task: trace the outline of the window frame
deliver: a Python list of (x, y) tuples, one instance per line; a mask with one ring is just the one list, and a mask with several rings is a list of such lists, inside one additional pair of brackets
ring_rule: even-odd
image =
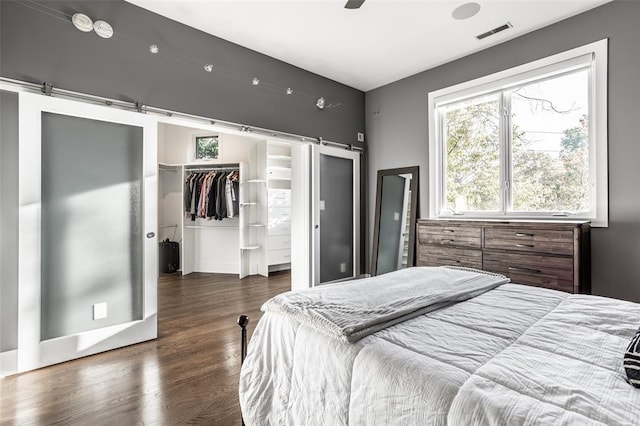
[[(607, 116), (607, 68), (608, 40), (604, 39), (589, 44), (483, 77), (428, 93), (429, 154), (429, 213), (431, 218), (483, 219), (589, 220), (594, 227), (608, 227)], [(582, 214), (570, 215), (563, 212), (513, 212), (510, 197), (506, 196), (507, 182), (511, 182), (511, 162), (510, 153), (503, 150), (511, 145), (511, 117), (500, 114), (501, 182), (501, 210), (494, 212), (459, 212), (445, 211), (446, 181), (446, 165), (444, 155), (444, 122), (445, 106), (468, 99), (500, 93), (500, 109), (504, 111), (504, 104), (511, 101), (506, 92), (511, 88), (560, 76), (584, 68), (589, 69), (589, 152), (592, 211)]]

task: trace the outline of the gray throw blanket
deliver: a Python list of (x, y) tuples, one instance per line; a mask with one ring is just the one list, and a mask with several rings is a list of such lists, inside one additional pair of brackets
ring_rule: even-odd
[(320, 286), (304, 291), (283, 293), (269, 300), (262, 307), (262, 311), (280, 313), (336, 339), (351, 343), (382, 329), (451, 304), (472, 298), (509, 281), (505, 276), (477, 270), (451, 267), (416, 267), (397, 271), (374, 277)]

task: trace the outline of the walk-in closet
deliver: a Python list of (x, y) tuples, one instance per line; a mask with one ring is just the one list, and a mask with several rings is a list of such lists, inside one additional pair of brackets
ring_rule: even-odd
[(180, 256), (179, 273), (185, 275), (195, 272), (237, 274), (241, 277), (258, 274), (266, 276), (271, 272), (291, 269), (291, 225), (292, 203), (291, 185), (292, 167), (292, 146), (286, 143), (221, 132), (160, 123), (158, 130), (158, 167), (159, 173), (158, 225), (160, 242), (168, 239), (178, 243)]

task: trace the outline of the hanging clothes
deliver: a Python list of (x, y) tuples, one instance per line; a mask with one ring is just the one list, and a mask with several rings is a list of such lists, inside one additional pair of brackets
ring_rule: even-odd
[(235, 170), (227, 171), (215, 169), (207, 172), (191, 172), (186, 176), (184, 184), (184, 205), (185, 215), (195, 221), (198, 217), (210, 220), (222, 220), (225, 218), (236, 217), (239, 213), (238, 193), (239, 187), (239, 171)]
[(233, 185), (234, 179), (237, 183), (238, 179), (238, 174), (234, 171), (227, 175), (227, 179), (225, 185), (225, 192), (227, 199), (227, 217), (234, 217), (238, 215), (237, 206), (238, 205), (236, 196), (236, 192), (234, 190)]

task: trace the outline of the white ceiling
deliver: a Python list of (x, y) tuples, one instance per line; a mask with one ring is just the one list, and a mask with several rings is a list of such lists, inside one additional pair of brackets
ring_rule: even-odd
[[(361, 9), (349, 10), (342, 8), (346, 0), (129, 0), (127, 1), (174, 20), (358, 89), (367, 91), (500, 43), (603, 4), (611, 0), (366, 0)], [(475, 1), (481, 5), (481, 11), (475, 16), (466, 20), (456, 20), (451, 17), (452, 10), (468, 1)], [(514, 27), (480, 41), (475, 36), (502, 25), (509, 21)]]

